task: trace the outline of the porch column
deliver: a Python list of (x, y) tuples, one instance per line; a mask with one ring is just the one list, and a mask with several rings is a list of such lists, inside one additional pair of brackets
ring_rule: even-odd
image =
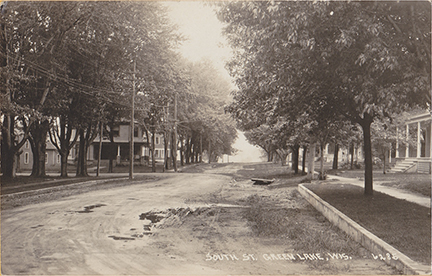
[(417, 158), (420, 158), (421, 156), (421, 138), (420, 140), (421, 132), (421, 126), (419, 121), (417, 124), (417, 129), (418, 127), (417, 132)]
[(120, 145), (118, 145), (117, 157), (116, 158), (117, 163), (120, 163), (121, 159), (120, 154)]
[(391, 151), (391, 146), (388, 153), (389, 155), (388, 163), (391, 164), (392, 160)]
[(396, 150), (395, 154), (395, 158), (399, 158), (399, 141), (398, 137), (399, 133), (399, 129), (400, 128), (396, 127), (396, 146), (395, 150)]
[(409, 124), (407, 124), (406, 127), (406, 147), (405, 158), (408, 158), (409, 156), (409, 142), (408, 144), (409, 138)]

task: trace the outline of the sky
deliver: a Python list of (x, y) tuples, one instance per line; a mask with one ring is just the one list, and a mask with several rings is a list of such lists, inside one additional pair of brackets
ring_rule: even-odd
[[(198, 61), (204, 58), (211, 60), (214, 64), (215, 68), (219, 70), (224, 77), (231, 81), (228, 71), (225, 68), (225, 63), (232, 57), (230, 48), (222, 33), (223, 24), (217, 18), (211, 6), (206, 5), (201, 1), (178, 1), (174, 2), (163, 2), (170, 8), (169, 15), (172, 22), (178, 26), (179, 30), (188, 40), (184, 42), (180, 48), (180, 51), (184, 57), (194, 62)], [(243, 134), (239, 131), (238, 138), (232, 146), (238, 150), (237, 154), (229, 158), (229, 162), (254, 162), (261, 161), (261, 150), (258, 148), (249, 144)]]
[(188, 39), (180, 46), (180, 51), (184, 57), (194, 62), (198, 61), (204, 58), (213, 61), (214, 65), (227, 79), (231, 80), (229, 75), (224, 66), (225, 62), (228, 61), (231, 56), (230, 48), (222, 34), (223, 24), (217, 18), (212, 8), (201, 1), (184, 1), (168, 2), (165, 3), (170, 9), (169, 15), (173, 23), (179, 27), (179, 31)]

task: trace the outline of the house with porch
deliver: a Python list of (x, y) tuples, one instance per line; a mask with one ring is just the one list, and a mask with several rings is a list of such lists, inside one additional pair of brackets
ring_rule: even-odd
[[(128, 165), (129, 163), (130, 148), (129, 144), (130, 136), (130, 126), (129, 122), (120, 122), (114, 129), (114, 143), (111, 143), (107, 135), (103, 135), (102, 140), (102, 146), (101, 159), (103, 163), (107, 162), (110, 158), (110, 156), (114, 156), (115, 165), (123, 164)], [(135, 161), (146, 165), (150, 159), (150, 154), (149, 143), (144, 131), (140, 126), (136, 125), (134, 132), (134, 155)], [(59, 171), (61, 164), (61, 158), (56, 148), (47, 137), (46, 146), (46, 155), (45, 159), (47, 171)], [(30, 142), (26, 141), (19, 156), (18, 163), (18, 171), (28, 171), (32, 169), (33, 163), (33, 154), (30, 146)], [(163, 135), (156, 133), (155, 140), (155, 162), (163, 162), (165, 157)], [(100, 139), (98, 135), (89, 148), (87, 154), (87, 159), (90, 166), (98, 160)], [(71, 150), (68, 159), (68, 164), (75, 164), (78, 152), (78, 142)]]
[[(401, 125), (397, 126), (397, 133), (401, 133), (406, 138), (402, 140), (398, 137), (395, 147), (395, 155), (396, 163), (391, 171), (396, 172), (431, 173), (431, 160), (432, 152), (431, 141), (432, 137), (431, 128), (431, 113), (429, 110), (421, 113), (413, 114)], [(414, 145), (407, 142), (414, 137), (416, 142)], [(400, 135), (396, 136), (400, 137)]]
[[(107, 135), (103, 135), (102, 142), (101, 161), (109, 160), (112, 155), (114, 158), (116, 165), (123, 164), (128, 165), (130, 158), (130, 126), (129, 122), (123, 121), (114, 127), (114, 143), (112, 143)], [(147, 164), (150, 160), (150, 143), (147, 139), (145, 132), (140, 125), (135, 125), (134, 130), (134, 158), (135, 162), (139, 162), (142, 164)], [(155, 158), (156, 162), (163, 162), (165, 154), (164, 147), (163, 135), (159, 134), (156, 134), (155, 139)], [(87, 160), (94, 161), (98, 159), (99, 151), (100, 138), (98, 135), (89, 147)], [(75, 155), (77, 152), (77, 147), (74, 151)]]

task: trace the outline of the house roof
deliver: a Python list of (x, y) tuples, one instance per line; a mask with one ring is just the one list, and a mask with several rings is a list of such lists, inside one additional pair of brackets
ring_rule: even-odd
[(416, 114), (409, 117), (409, 119), (405, 122), (408, 123), (414, 123), (419, 122), (430, 121), (431, 119), (431, 111), (425, 111), (422, 113)]

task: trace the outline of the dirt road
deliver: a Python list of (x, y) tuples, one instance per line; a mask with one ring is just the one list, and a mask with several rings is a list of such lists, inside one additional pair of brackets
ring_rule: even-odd
[[(203, 173), (190, 174), (186, 173), (173, 174), (168, 178), (148, 183), (94, 191), (53, 201), (4, 210), (1, 214), (1, 274), (53, 274), (57, 275), (112, 274), (185, 274), (189, 275), (264, 274), (316, 274), (329, 273), (352, 274), (393, 274), (397, 273), (380, 261), (374, 260), (365, 252), (363, 257), (353, 257), (341, 252), (296, 252), (289, 237), (258, 235), (253, 229), (245, 214), (250, 207), (250, 195), (256, 195), (286, 210), (301, 210), (309, 207), (305, 201), (295, 195), (294, 188), (271, 189), (261, 186), (253, 186), (250, 181), (235, 181), (229, 174), (241, 168), (239, 164)], [(314, 227), (321, 227), (321, 217), (296, 216), (302, 221), (309, 220)]]

